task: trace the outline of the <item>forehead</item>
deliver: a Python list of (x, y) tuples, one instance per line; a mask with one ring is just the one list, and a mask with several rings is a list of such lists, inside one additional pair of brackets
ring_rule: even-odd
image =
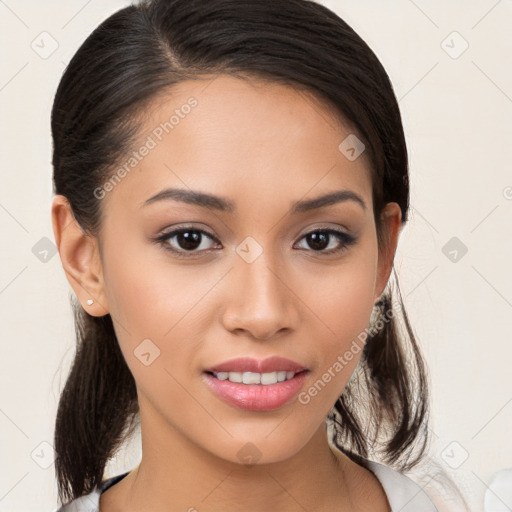
[(353, 161), (339, 147), (353, 132), (329, 105), (305, 90), (298, 90), (286, 85), (262, 80), (218, 75), (200, 80), (190, 80), (179, 83), (153, 100), (143, 114), (138, 138), (133, 148), (136, 155), (126, 155), (124, 177), (109, 195), (108, 202), (124, 201), (137, 209), (151, 195), (166, 187), (175, 186), (205, 191), (227, 197), (242, 197), (247, 201), (254, 197), (271, 196), (282, 201), (316, 195), (334, 188), (349, 188), (362, 195), (371, 194), (371, 177), (365, 153)]

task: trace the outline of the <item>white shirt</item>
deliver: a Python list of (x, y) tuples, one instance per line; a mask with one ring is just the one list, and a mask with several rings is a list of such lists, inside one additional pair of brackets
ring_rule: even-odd
[[(436, 507), (422, 488), (407, 476), (385, 465), (368, 460), (364, 460), (363, 465), (375, 475), (381, 484), (385, 492), (391, 508), (391, 512), (439, 512)], [(103, 481), (100, 486), (96, 488), (89, 494), (76, 499), (60, 508), (53, 512), (99, 512), (99, 508), (100, 494), (116, 483), (129, 473), (127, 472)]]

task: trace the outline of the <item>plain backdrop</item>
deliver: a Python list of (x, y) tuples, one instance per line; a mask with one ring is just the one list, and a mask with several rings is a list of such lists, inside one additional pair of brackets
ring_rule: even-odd
[[(427, 361), (432, 384), (431, 455), (459, 485), (474, 511), (483, 510), (484, 495), (495, 472), (512, 466), (511, 320), (512, 316), (512, 65), (512, 2), (508, 0), (451, 1), (401, 0), (333, 0), (323, 2), (349, 23), (378, 55), (392, 81), (401, 109), (410, 158), (411, 217), (400, 241), (395, 263), (404, 301)], [(130, 2), (118, 0), (0, 1), (0, 39), (1, 179), (0, 198), (1, 254), (0, 279), (1, 348), (0, 389), (0, 511), (54, 511), (56, 499), (52, 444), (56, 406), (73, 355), (74, 333), (69, 297), (71, 290), (54, 247), (50, 210), (52, 200), (50, 114), (54, 93), (67, 63), (82, 42), (101, 21)], [(110, 475), (135, 466), (140, 454), (136, 439), (124, 458), (111, 462)], [(50, 250), (42, 259), (41, 248)]]

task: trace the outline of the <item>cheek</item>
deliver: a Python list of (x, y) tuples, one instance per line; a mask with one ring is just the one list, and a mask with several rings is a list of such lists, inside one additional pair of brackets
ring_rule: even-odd
[(315, 340), (316, 364), (305, 388), (298, 397), (298, 401), (303, 407), (304, 421), (313, 421), (317, 418), (326, 416), (339, 398), (352, 377), (362, 355), (366, 338), (366, 333), (373, 304), (372, 287), (367, 283), (363, 283), (358, 276), (352, 274), (341, 281), (326, 288), (323, 303), (320, 297), (312, 298), (318, 306), (319, 315), (322, 320), (311, 337)]
[(117, 262), (110, 260), (109, 282), (111, 314), (122, 354), (136, 382), (139, 399), (150, 401), (152, 406), (162, 412), (166, 410), (183, 410), (190, 401), (190, 397), (179, 383), (186, 382), (190, 377), (190, 365), (184, 365), (182, 361), (193, 361), (195, 354), (193, 344), (189, 342), (201, 337), (191, 329), (189, 318), (193, 318), (193, 306), (205, 292), (193, 287), (193, 277), (177, 271), (170, 266), (154, 261), (149, 263), (140, 255), (135, 258), (134, 254)]
[(306, 303), (311, 305), (313, 310), (322, 322), (324, 331), (330, 333), (338, 348), (343, 348), (344, 343), (349, 342), (353, 337), (357, 337), (368, 325), (374, 302), (374, 298), (376, 274), (376, 257), (369, 246), (361, 247), (360, 251), (355, 252), (340, 265), (326, 269), (320, 274), (315, 275), (312, 279), (302, 279), (303, 285), (302, 295), (306, 298)]
[(326, 322), (332, 330), (340, 335), (343, 341), (347, 341), (348, 338), (357, 337), (367, 325), (373, 307), (374, 275), (370, 268), (361, 265), (351, 269), (350, 273), (345, 274), (337, 281), (333, 280), (328, 292), (330, 299), (325, 301), (322, 309), (325, 313)]
[(342, 265), (325, 273), (324, 277), (316, 276), (314, 287), (311, 282), (305, 283), (307, 290), (307, 304), (311, 304), (320, 321), (316, 320), (312, 337), (315, 341), (315, 348), (317, 364), (309, 386), (305, 391), (301, 403), (322, 409), (322, 414), (327, 412), (342, 393), (346, 385), (352, 376), (362, 354), (366, 338), (366, 333), (374, 302), (374, 297), (376, 270), (376, 258), (371, 245), (367, 245), (355, 254)]
[[(183, 360), (194, 361), (196, 346), (204, 336), (201, 323), (197, 321), (197, 314), (208, 301), (208, 293), (219, 279), (218, 272), (206, 271), (199, 273), (196, 266), (173, 264), (163, 250), (135, 241), (132, 244), (127, 236), (116, 248), (115, 253), (105, 251), (105, 282), (110, 311), (123, 355), (135, 378), (143, 384), (146, 379), (169, 379), (169, 375), (165, 370), (182, 376), (188, 370), (179, 362)], [(144, 363), (151, 361), (152, 372), (146, 371)]]
[[(154, 337), (161, 340), (190, 307), (190, 303), (197, 299), (199, 291), (191, 265), (187, 268), (173, 265), (164, 250), (155, 243), (145, 240), (137, 230), (125, 225), (106, 234), (108, 242), (104, 249), (104, 274), (110, 313), (124, 331), (134, 338)], [(122, 237), (116, 237), (113, 232), (122, 232), (126, 234)]]

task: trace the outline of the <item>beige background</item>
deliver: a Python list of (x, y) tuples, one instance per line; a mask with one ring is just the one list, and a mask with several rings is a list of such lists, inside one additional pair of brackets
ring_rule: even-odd
[[(400, 242), (396, 263), (405, 304), (430, 366), (433, 394), (431, 455), (461, 487), (474, 511), (483, 510), (483, 496), (495, 471), (512, 466), (512, 388), (511, 384), (512, 252), (512, 64), (512, 2), (508, 1), (333, 0), (323, 2), (348, 22), (374, 50), (391, 77), (401, 107), (410, 155), (412, 217)], [(51, 145), (49, 119), (54, 92), (67, 62), (87, 35), (105, 18), (130, 2), (118, 0), (17, 1), (1, 0), (0, 7), (1, 66), (0, 71), (1, 147), (0, 227), (1, 238), (0, 297), (2, 355), (0, 373), (1, 510), (54, 511), (56, 499), (51, 446), (57, 400), (73, 355), (74, 337), (68, 287), (57, 253), (43, 262), (32, 252), (45, 236), (54, 243), (50, 217), (51, 193)], [(136, 464), (139, 455), (137, 439), (131, 451), (110, 468), (111, 475)], [(39, 55), (53, 44), (59, 47), (50, 55)], [(469, 250), (461, 257), (462, 243)]]

